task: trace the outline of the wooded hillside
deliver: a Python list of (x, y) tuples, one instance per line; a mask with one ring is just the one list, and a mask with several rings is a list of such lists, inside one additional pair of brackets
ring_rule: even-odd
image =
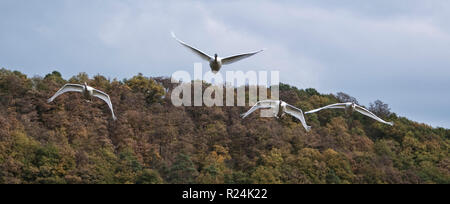
[[(174, 85), (166, 78), (151, 78), (140, 75), (121, 81), (108, 79), (99, 75), (90, 78), (82, 73), (65, 81), (57, 71), (42, 77), (30, 78), (20, 72), (0, 69), (0, 183), (450, 183), (449, 129), (435, 128), (400, 117), (390, 111), (387, 105), (379, 100), (367, 107), (382, 118), (395, 123), (393, 127), (383, 124), (357, 113), (348, 118), (342, 110), (328, 110), (306, 116), (308, 124), (312, 126), (312, 132), (306, 132), (297, 120), (289, 116), (279, 120), (275, 118), (260, 118), (258, 112), (243, 120), (239, 116), (249, 107), (174, 107), (170, 100), (170, 92)], [(341, 93), (334, 95), (321, 94), (313, 89), (299, 89), (282, 83), (279, 90), (281, 99), (306, 111), (340, 101), (356, 101), (353, 97)], [(91, 103), (86, 102), (79, 93), (66, 93), (51, 103), (46, 102), (64, 83), (85, 83), (110, 94), (118, 120), (113, 121), (107, 105), (98, 98)]]

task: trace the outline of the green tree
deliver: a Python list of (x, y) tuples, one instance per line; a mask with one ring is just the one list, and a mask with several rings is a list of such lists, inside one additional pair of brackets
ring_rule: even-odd
[(140, 73), (136, 76), (135, 76), (128, 80), (125, 80), (125, 84), (130, 87), (133, 91), (144, 94), (147, 103), (150, 104), (157, 102), (160, 102), (162, 98), (165, 94), (165, 90), (163, 86), (154, 80), (150, 78), (145, 77)]
[(137, 176), (136, 183), (137, 184), (160, 184), (164, 183), (163, 180), (157, 171), (150, 169), (145, 169)]
[(181, 153), (179, 154), (178, 154), (175, 161), (170, 168), (168, 173), (168, 177), (167, 179), (170, 183), (183, 184), (189, 184), (194, 183), (195, 179), (198, 175), (198, 172), (193, 163), (188, 155)]

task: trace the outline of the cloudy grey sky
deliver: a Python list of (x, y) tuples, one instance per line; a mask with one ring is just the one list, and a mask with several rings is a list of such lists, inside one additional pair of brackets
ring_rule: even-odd
[(323, 93), (345, 92), (355, 97), (364, 105), (379, 99), (389, 104), (392, 110), (402, 116), (434, 126), (450, 127), (450, 0), (425, 1), (419, 0), (389, 0), (367, 1), (358, 0), (288, 1), (198, 1), (90, 0), (0, 0), (0, 67), (18, 70), (30, 75), (43, 75), (57, 69), (67, 78), (84, 71), (92, 75), (99, 73), (108, 77), (122, 79), (140, 72), (148, 76), (169, 76), (177, 70), (193, 71), (193, 62), (199, 62), (198, 58), (185, 50), (170, 37), (170, 31), (174, 31), (179, 38), (211, 54), (216, 52), (223, 56), (267, 47), (265, 52), (224, 68), (228, 70), (280, 70), (280, 81), (302, 88), (314, 87)]

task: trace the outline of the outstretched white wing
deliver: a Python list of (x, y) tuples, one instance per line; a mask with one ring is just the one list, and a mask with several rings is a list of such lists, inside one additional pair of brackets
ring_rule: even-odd
[(214, 58), (208, 55), (196, 48), (187, 44), (184, 42), (178, 39), (172, 31), (172, 37), (176, 40), (182, 45), (189, 49), (194, 53), (198, 55), (200, 57), (205, 60), (210, 61)]
[(52, 102), (55, 98), (67, 92), (83, 92), (84, 88), (83, 85), (75, 84), (66, 84), (59, 90), (47, 101), (48, 103)]
[(114, 120), (118, 119), (116, 118), (113, 110), (113, 106), (111, 101), (109, 95), (99, 90), (95, 89), (93, 89), (93, 96), (97, 97), (101, 99), (107, 103), (112, 113), (112, 116)]
[(309, 114), (313, 113), (326, 109), (334, 109), (338, 108), (345, 109), (347, 104), (348, 103), (338, 103), (330, 105), (329, 105), (316, 109), (306, 112), (305, 113), (305, 114)]
[(304, 117), (303, 111), (302, 110), (298, 108), (293, 106), (286, 103), (286, 107), (285, 112), (291, 115), (299, 120), (301, 120), (300, 121), (304, 127), (306, 131), (310, 131), (311, 127), (307, 125), (306, 121)]
[(274, 108), (276, 106), (276, 102), (278, 101), (272, 100), (263, 100), (265, 101), (260, 101), (255, 104), (250, 110), (243, 114), (241, 114), (242, 119), (243, 118), (245, 118), (249, 115), (255, 111), (259, 109), (267, 109)]
[(395, 124), (392, 122), (387, 122), (383, 120), (368, 110), (358, 105), (355, 106), (356, 111), (357, 111), (362, 114), (372, 118), (376, 120), (385, 124), (387, 124), (392, 126)]
[(247, 58), (263, 51), (265, 50), (263, 49), (255, 52), (241, 54), (227, 57), (222, 59), (222, 64), (227, 65), (225, 64), (230, 64), (243, 59)]

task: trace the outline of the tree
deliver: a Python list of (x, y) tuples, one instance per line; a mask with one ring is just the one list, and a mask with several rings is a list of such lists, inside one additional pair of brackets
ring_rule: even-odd
[(44, 80), (48, 80), (56, 82), (57, 84), (61, 84), (65, 83), (65, 81), (62, 77), (61, 73), (57, 71), (53, 71), (51, 74), (47, 74), (44, 78)]
[(87, 73), (83, 72), (80, 73), (76, 76), (72, 77), (69, 81), (72, 83), (84, 84), (85, 82), (88, 83), (89, 83), (89, 77)]
[(161, 184), (163, 183), (163, 179), (162, 179), (157, 171), (150, 169), (145, 169), (139, 174), (136, 180), (136, 184)]
[[(37, 76), (30, 78), (19, 72), (0, 68), (0, 183), (137, 183), (142, 184), (165, 183), (232, 183), (237, 184), (260, 183), (450, 183), (449, 160), (450, 130), (443, 128), (434, 128), (391, 113), (386, 103), (375, 102), (370, 109), (379, 116), (395, 122), (394, 127), (379, 123), (361, 114), (354, 114), (350, 117), (344, 115), (344, 111), (328, 110), (304, 116), (313, 129), (307, 133), (300, 123), (291, 117), (278, 119), (272, 118), (260, 118), (256, 113), (244, 121), (239, 117), (250, 107), (173, 107), (170, 98), (160, 97), (175, 87), (167, 77), (153, 78), (140, 74), (129, 79), (112, 81), (99, 74), (91, 78), (83, 72), (71, 78), (70, 83), (81, 83), (86, 82), (107, 92), (110, 96), (119, 119), (112, 122), (106, 105), (99, 99), (87, 104), (79, 93), (68, 93), (61, 96), (54, 103), (47, 103), (47, 99), (66, 82), (57, 70), (43, 77)], [(346, 94), (321, 94), (314, 89), (301, 89), (285, 84), (280, 84), (280, 98), (306, 111), (329, 104), (357, 100)], [(203, 88), (210, 86), (204, 82)]]
[(275, 148), (271, 150), (268, 154), (269, 155), (262, 155), (261, 160), (262, 165), (258, 166), (252, 174), (251, 177), (254, 181), (255, 183), (264, 184), (273, 184), (282, 183), (281, 177), (282, 177), (281, 169), (283, 165), (284, 159), (282, 158), (282, 154), (280, 150)]
[(146, 101), (149, 105), (156, 102), (160, 102), (162, 98), (165, 94), (165, 90), (163, 86), (155, 81), (155, 80), (145, 77), (140, 73), (136, 76), (135, 76), (128, 80), (125, 80), (125, 84), (130, 87), (133, 91), (141, 93), (145, 95)]
[(390, 115), (390, 109), (388, 105), (379, 100), (377, 100), (373, 103), (370, 103), (370, 105), (369, 110), (380, 117), (386, 117)]
[(232, 172), (226, 167), (225, 161), (231, 159), (227, 149), (219, 145), (214, 145), (214, 150), (210, 152), (210, 154), (204, 159), (203, 164), (203, 168), (200, 172), (199, 176), (197, 178), (198, 183), (214, 183), (219, 184), (225, 182), (225, 175)]
[(316, 89), (312, 88), (309, 88), (305, 89), (305, 91), (309, 96), (320, 95), (317, 91)]
[(189, 156), (185, 154), (181, 153), (177, 155), (177, 157), (175, 162), (171, 166), (169, 171), (167, 180), (171, 183), (180, 184), (189, 184), (194, 183), (195, 179), (198, 175), (197, 169), (195, 167)]
[(339, 101), (339, 102), (343, 103), (348, 102), (352, 102), (358, 104), (358, 103), (357, 99), (347, 94), (342, 92), (338, 92), (336, 96), (336, 97)]
[(132, 150), (128, 149), (125, 150), (119, 154), (119, 161), (115, 172), (116, 178), (119, 182), (120, 183), (135, 183), (135, 180), (137, 176), (143, 169), (142, 165), (140, 163)]

